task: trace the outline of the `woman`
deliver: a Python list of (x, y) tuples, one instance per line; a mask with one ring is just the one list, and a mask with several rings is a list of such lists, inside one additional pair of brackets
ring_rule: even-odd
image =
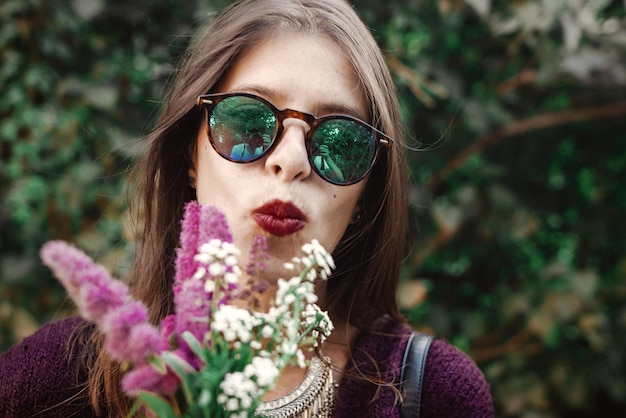
[[(321, 351), (330, 358), (336, 384), (335, 417), (398, 417), (401, 394), (397, 389), (410, 330), (398, 313), (395, 295), (404, 248), (407, 213), (407, 175), (398, 105), (391, 77), (377, 44), (351, 7), (341, 0), (259, 0), (236, 2), (211, 21), (192, 48), (172, 88), (155, 131), (147, 138), (148, 150), (137, 169), (145, 226), (130, 285), (135, 295), (149, 305), (154, 324), (172, 312), (173, 261), (185, 202), (193, 200), (218, 206), (226, 213), (235, 243), (245, 255), (256, 232), (267, 235), (270, 259), (265, 274), (271, 289), (276, 277), (285, 277), (282, 265), (297, 254), (302, 244), (316, 238), (334, 256), (337, 268), (330, 279), (317, 287), (321, 307), (329, 311), (336, 328)], [(121, 394), (119, 366), (110, 360), (102, 349), (102, 337), (88, 325), (72, 318), (50, 325), (11, 350), (1, 360), (0, 406), (10, 416), (124, 416), (131, 402)], [(421, 398), (421, 417), (483, 417), (493, 415), (489, 389), (476, 365), (465, 355), (441, 340), (434, 340), (427, 354)], [(288, 368), (266, 400), (284, 397), (304, 379), (305, 370)], [(233, 154), (233, 148), (269, 135), (273, 141), (263, 141), (263, 152)], [(320, 162), (327, 156), (334, 161), (335, 174), (328, 174)]]

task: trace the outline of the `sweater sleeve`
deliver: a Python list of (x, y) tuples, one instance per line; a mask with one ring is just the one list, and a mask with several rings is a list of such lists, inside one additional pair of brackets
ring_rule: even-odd
[(68, 341), (72, 333), (81, 321), (79, 318), (70, 318), (48, 324), (29, 337), (11, 348), (0, 357), (0, 415), (7, 418), (40, 417), (54, 417), (65, 418), (90, 416), (85, 395), (86, 374), (80, 371), (77, 366), (78, 350), (70, 351)]
[(424, 373), (421, 403), (421, 418), (453, 418), (457, 417), (470, 418), (490, 418), (494, 416), (493, 405), (490, 389), (482, 372), (468, 355), (442, 340), (435, 339), (432, 343), (429, 350)]

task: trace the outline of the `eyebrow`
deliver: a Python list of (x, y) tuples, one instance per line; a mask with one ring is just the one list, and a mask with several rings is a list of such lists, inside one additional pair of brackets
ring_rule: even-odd
[[(365, 121), (364, 115), (356, 108), (345, 104), (328, 102), (316, 105), (315, 110), (315, 115), (316, 117), (334, 114), (346, 115)], [(281, 101), (285, 101), (287, 97), (284, 93), (261, 86), (251, 85), (244, 85), (232, 90), (238, 92), (246, 92), (256, 94), (272, 102), (275, 100)]]

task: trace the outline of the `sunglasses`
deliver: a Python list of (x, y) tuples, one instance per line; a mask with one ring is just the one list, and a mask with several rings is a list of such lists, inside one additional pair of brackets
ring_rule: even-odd
[(198, 97), (197, 105), (207, 110), (210, 143), (217, 153), (227, 160), (237, 163), (247, 163), (255, 161), (268, 154), (278, 142), (284, 129), (283, 123), (286, 118), (296, 118), (306, 122), (311, 127), (306, 134), (305, 143), (309, 161), (313, 169), (321, 178), (335, 185), (348, 185), (356, 183), (363, 179), (372, 168), (378, 156), (380, 144), (390, 146), (391, 138), (365, 122), (351, 116), (334, 114), (318, 117), (311, 114), (288, 109), (280, 110), (266, 99), (247, 93), (205, 94)]

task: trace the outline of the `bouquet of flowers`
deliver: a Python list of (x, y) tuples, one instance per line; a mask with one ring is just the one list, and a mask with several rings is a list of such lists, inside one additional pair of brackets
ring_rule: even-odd
[[(263, 312), (241, 307), (238, 300), (249, 300), (266, 287), (262, 281), (250, 280), (247, 289), (240, 286), (242, 273), (237, 258), (239, 251), (235, 248), (224, 214), (214, 207), (201, 205), (194, 201), (185, 206), (173, 288), (175, 311), (156, 326), (148, 322), (148, 309), (143, 303), (132, 298), (126, 285), (110, 276), (105, 268), (95, 263), (79, 249), (63, 241), (53, 241), (44, 245), (41, 252), (42, 259), (64, 286), (84, 319), (94, 322), (105, 336), (105, 348), (125, 371), (122, 382), (124, 392), (137, 400), (130, 415), (138, 413), (163, 417), (241, 417), (254, 416), (263, 396), (272, 386), (283, 369), (290, 364), (306, 367), (302, 346), (314, 350), (331, 332), (332, 324), (327, 314), (315, 304), (317, 298), (313, 291), (313, 280), (326, 279), (334, 266), (332, 258), (315, 240), (303, 246), (304, 257), (292, 259), (285, 267), (297, 272), (289, 280), (278, 279), (278, 289), (271, 308)], [(258, 235), (253, 242), (246, 271), (251, 277), (264, 268), (267, 246), (264, 236)]]

